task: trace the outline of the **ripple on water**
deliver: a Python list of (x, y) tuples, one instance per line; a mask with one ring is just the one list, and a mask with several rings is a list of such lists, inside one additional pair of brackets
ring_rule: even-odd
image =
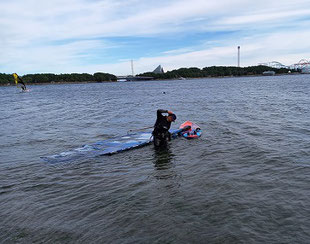
[[(5, 243), (203, 243), (309, 243), (309, 215), (310, 204), (309, 193), (309, 133), (309, 76), (277, 76), (273, 77), (254, 77), (143, 82), (34, 86), (28, 94), (13, 93), (13, 89), (0, 87), (0, 111), (3, 115), (0, 137), (0, 202), (1, 206), (0, 217), (1, 226), (0, 240)], [(172, 110), (178, 115), (178, 122), (172, 125), (174, 129), (182, 122), (189, 119), (200, 125), (204, 132), (199, 140), (187, 140), (180, 138), (171, 142), (166, 150), (156, 151), (152, 145), (134, 150), (106, 157), (87, 158), (64, 164), (47, 165), (40, 160), (40, 156), (50, 155), (126, 133), (130, 130), (153, 125), (157, 108)], [(199, 87), (194, 94), (187, 92), (184, 100), (184, 87)]]

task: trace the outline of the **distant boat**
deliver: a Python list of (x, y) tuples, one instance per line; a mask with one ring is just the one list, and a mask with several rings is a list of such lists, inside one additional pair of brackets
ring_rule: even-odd
[(186, 78), (182, 77), (177, 78), (180, 80), (186, 80)]
[(126, 82), (128, 80), (124, 79), (117, 79), (118, 82)]
[(265, 76), (271, 76), (275, 75), (275, 71), (264, 71), (262, 74)]

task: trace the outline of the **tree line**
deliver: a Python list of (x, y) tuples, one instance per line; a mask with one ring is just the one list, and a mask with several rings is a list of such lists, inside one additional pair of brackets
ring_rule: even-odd
[(290, 72), (297, 72), (299, 71), (292, 70), (285, 68), (280, 68), (280, 69), (268, 67), (268, 66), (259, 65), (259, 66), (240, 67), (228, 66), (214, 66), (202, 68), (202, 69), (194, 67), (190, 68), (182, 68), (175, 70), (169, 71), (165, 73), (160, 74), (156, 74), (151, 72), (140, 74), (137, 76), (151, 76), (155, 79), (174, 79), (183, 77), (184, 78), (193, 78), (214, 77), (237, 76), (257, 75), (261, 75), (265, 71), (273, 71), (277, 74), (281, 74)]
[[(152, 77), (155, 79), (177, 79), (182, 77), (185, 78), (195, 78), (214, 77), (237, 76), (257, 75), (261, 75), (265, 71), (273, 71), (277, 74), (281, 74), (290, 72), (300, 72), (300, 70), (292, 70), (284, 68), (276, 69), (278, 68), (271, 68), (267, 66), (260, 65), (258, 66), (241, 67), (227, 66), (214, 66), (202, 68), (202, 69), (194, 67), (190, 68), (182, 68), (170, 71), (160, 74), (156, 74), (152, 72), (148, 72), (137, 75), (138, 76), (147, 76)], [(117, 81), (117, 77), (115, 75), (107, 73), (97, 72), (92, 75), (86, 73), (78, 74), (80, 73), (64, 74), (53, 74), (49, 73), (43, 74), (28, 74), (21, 77), (24, 82), (34, 84), (38, 83), (69, 82), (96, 82)], [(9, 74), (0, 73), (0, 84), (5, 85), (10, 84), (14, 84), (13, 76)]]
[[(76, 73), (68, 74), (53, 74), (49, 73), (43, 74), (29, 74), (22, 76), (21, 77), (24, 82), (33, 84), (40, 83), (66, 82), (98, 82), (117, 81), (117, 77), (113, 74), (97, 72), (92, 75), (90, 74), (84, 73), (80, 74)], [(15, 84), (12, 74), (8, 74), (0, 73), (0, 84), (5, 85), (11, 84), (9, 85)]]

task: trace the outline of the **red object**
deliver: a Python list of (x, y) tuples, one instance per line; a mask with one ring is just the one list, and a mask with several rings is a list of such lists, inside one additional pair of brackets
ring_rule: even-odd
[(186, 127), (189, 126), (191, 127), (189, 129), (182, 132), (182, 136), (189, 139), (196, 138), (200, 137), (202, 133), (202, 132), (199, 126), (196, 124), (190, 121), (187, 121), (182, 124), (181, 124), (179, 128), (181, 129)]

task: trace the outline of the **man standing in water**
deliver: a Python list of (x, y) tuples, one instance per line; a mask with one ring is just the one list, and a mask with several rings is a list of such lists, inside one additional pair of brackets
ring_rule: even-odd
[[(158, 111), (157, 109), (157, 119), (154, 126), (154, 130), (153, 130), (152, 134), (154, 138), (154, 144), (156, 147), (164, 145), (166, 145), (166, 144), (169, 139), (170, 142), (171, 138), (171, 135), (169, 131), (171, 124), (172, 121), (173, 123), (176, 119), (176, 115), (172, 112), (167, 110), (163, 110), (159, 109)], [(162, 114), (165, 113), (169, 115), (165, 116)]]

